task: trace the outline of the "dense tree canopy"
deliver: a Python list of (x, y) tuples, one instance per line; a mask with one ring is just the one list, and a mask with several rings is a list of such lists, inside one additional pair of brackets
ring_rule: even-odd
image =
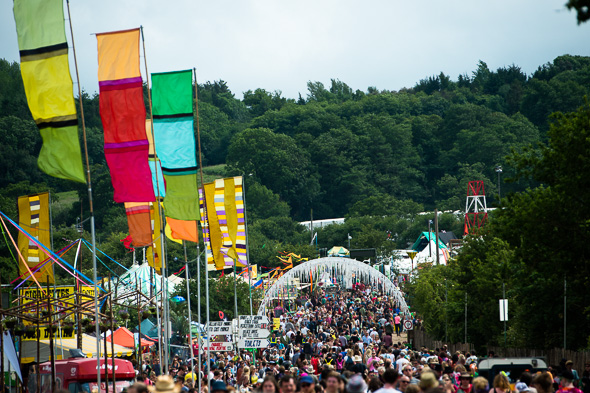
[[(238, 99), (224, 81), (205, 82), (197, 86), (201, 142), (207, 178), (244, 175), (251, 260), (261, 266), (276, 266), (278, 251), (293, 251), (305, 257), (316, 257), (317, 249), (346, 244), (350, 233), (352, 248), (376, 248), (380, 257), (390, 257), (393, 250), (410, 246), (434, 215), (416, 213), (437, 209), (455, 211), (464, 208), (467, 180), (484, 180), (489, 205), (498, 205), (498, 183), (502, 189), (502, 209), (491, 216), (489, 229), (481, 238), (468, 240), (455, 264), (444, 270), (439, 267), (424, 270), (412, 295), (429, 322), (428, 330), (441, 337), (441, 290), (448, 294), (449, 318), (461, 312), (467, 290), (469, 307), (479, 307), (486, 314), (472, 320), (468, 334), (476, 344), (499, 343), (496, 298), (488, 299), (505, 282), (508, 292), (521, 304), (510, 324), (509, 339), (516, 345), (545, 346), (558, 345), (560, 333), (559, 289), (565, 276), (572, 288), (570, 320), (583, 328), (569, 333), (574, 346), (587, 344), (589, 298), (583, 284), (588, 282), (587, 168), (589, 111), (587, 106), (573, 114), (590, 92), (590, 57), (562, 55), (528, 75), (515, 64), (492, 70), (481, 60), (472, 73), (452, 77), (442, 72), (418, 81), (415, 86), (394, 91), (369, 86), (366, 91), (354, 90), (344, 82), (333, 78), (328, 85), (310, 80), (306, 93), (295, 99), (283, 97), (281, 92), (254, 88)], [(74, 225), (81, 221), (88, 239), (88, 204), (86, 187), (46, 176), (35, 165), (42, 140), (28, 110), (18, 63), (0, 62), (0, 210), (16, 219), (16, 196), (50, 189), (53, 196), (55, 249), (80, 236)], [(128, 231), (123, 205), (113, 203), (109, 172), (104, 157), (98, 95), (82, 92), (84, 106), (99, 247), (127, 267), (134, 258), (120, 243)], [(310, 219), (312, 208), (314, 219), (345, 217), (345, 223), (320, 229), (312, 246), (310, 231), (296, 222)], [(168, 241), (169, 271), (177, 271), (184, 262), (182, 246)], [(4, 241), (0, 246), (0, 268), (7, 272), (15, 272), (15, 260)], [(448, 213), (441, 216), (440, 228), (461, 233), (461, 216)], [(461, 339), (462, 326), (457, 320), (448, 331), (454, 341)], [(549, 326), (552, 333), (542, 337), (538, 330), (526, 335), (527, 327)], [(79, 261), (83, 272), (89, 272), (90, 256), (86, 249)], [(197, 260), (197, 247), (188, 245), (188, 260)], [(527, 307), (549, 307), (549, 312), (526, 313)], [(494, 168), (500, 164), (504, 170), (500, 179)], [(100, 261), (100, 275), (109, 272)], [(58, 271), (61, 281), (71, 279)], [(440, 277), (446, 278), (447, 286), (441, 286)], [(550, 118), (557, 110), (565, 114)], [(116, 275), (123, 268), (111, 268)]]

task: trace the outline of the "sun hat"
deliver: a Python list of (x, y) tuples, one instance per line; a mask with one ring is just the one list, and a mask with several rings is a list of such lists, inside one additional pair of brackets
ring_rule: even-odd
[(168, 375), (164, 375), (158, 377), (155, 384), (149, 387), (151, 392), (160, 393), (177, 393), (180, 391), (180, 387), (174, 383), (174, 381), (172, 377)]
[(354, 361), (357, 362), (362, 362), (362, 359), (360, 355), (355, 355), (353, 358)]

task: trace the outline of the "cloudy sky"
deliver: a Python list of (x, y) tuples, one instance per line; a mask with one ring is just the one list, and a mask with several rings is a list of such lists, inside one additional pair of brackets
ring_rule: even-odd
[[(481, 58), (491, 69), (514, 64), (530, 74), (539, 66), (563, 54), (590, 55), (590, 23), (578, 27), (575, 14), (564, 7), (565, 0), (404, 0), (297, 0), (211, 0), (71, 0), (70, 4), (82, 86), (87, 92), (98, 91), (96, 40), (92, 33), (126, 29), (144, 25), (149, 72), (161, 72), (197, 67), (199, 82), (223, 79), (240, 99), (243, 91), (260, 87), (270, 91), (281, 90), (286, 97), (296, 98), (300, 92), (305, 97), (307, 81), (320, 81), (327, 85), (332, 78), (342, 80), (354, 89), (366, 90), (368, 86), (391, 90), (412, 86), (419, 80), (442, 71), (454, 79), (460, 74), (472, 72)], [(0, 5), (0, 58), (18, 62), (18, 48), (11, 0), (1, 0)]]

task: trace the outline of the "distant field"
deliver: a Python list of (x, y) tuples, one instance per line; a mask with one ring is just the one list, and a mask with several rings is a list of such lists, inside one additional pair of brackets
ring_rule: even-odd
[[(216, 179), (225, 177), (225, 164), (220, 164), (218, 165), (203, 167), (203, 177), (205, 184), (213, 181)], [(198, 182), (200, 185), (200, 174), (198, 174)]]
[(56, 198), (52, 198), (52, 209), (54, 215), (63, 210), (70, 208), (74, 202), (78, 201), (78, 195), (76, 191), (69, 191), (65, 192), (56, 193)]

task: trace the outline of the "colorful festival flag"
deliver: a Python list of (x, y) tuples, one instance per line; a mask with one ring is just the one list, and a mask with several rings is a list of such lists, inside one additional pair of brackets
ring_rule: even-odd
[[(49, 249), (51, 249), (51, 234), (49, 208), (49, 193), (42, 193), (39, 194), (18, 197), (19, 224), (23, 229)], [(19, 250), (25, 261), (21, 260), (19, 262), (19, 274), (27, 276), (29, 275), (28, 271), (38, 265), (48, 257), (44, 250), (40, 248), (19, 230), (18, 239), (18, 244)], [(48, 278), (51, 285), (54, 281), (52, 263), (48, 262), (34, 273), (34, 277), (42, 283), (46, 283)], [(29, 269), (23, 264), (26, 262)]]
[(152, 73), (153, 122), (156, 153), (161, 162), (163, 172), (166, 183), (166, 195), (164, 199), (166, 210), (166, 216), (178, 220), (199, 220), (199, 214), (197, 184), (197, 167), (195, 141), (193, 122), (193, 96), (192, 70), (161, 73)]
[[(208, 256), (208, 263), (214, 263), (218, 270), (222, 269), (227, 266), (233, 266), (235, 260), (238, 266), (248, 266), (246, 244), (246, 234), (243, 196), (242, 177), (235, 177), (224, 179), (219, 179), (212, 183), (204, 184), (207, 209), (207, 220), (201, 219), (205, 243), (209, 251)], [(205, 216), (202, 190), (199, 188), (199, 193), (201, 212), (201, 217)]]
[(168, 237), (175, 241), (180, 240), (180, 241), (185, 240), (190, 241), (196, 243), (198, 242), (198, 238), (197, 221), (179, 220), (174, 219), (166, 216), (166, 222), (170, 235)]
[(21, 72), (28, 104), (34, 120), (39, 128), (43, 143), (38, 159), (39, 168), (51, 176), (85, 183), (78, 132), (78, 123), (68, 59), (68, 46), (65, 34), (65, 23), (62, 0), (14, 0), (14, 11), (21, 62)]
[(148, 161), (149, 142), (146, 136), (145, 119), (146, 115), (143, 97), (143, 88), (139, 64), (139, 47), (140, 29), (134, 29), (123, 31), (97, 34), (98, 54), (98, 69), (100, 114), (104, 130), (104, 147), (106, 160), (110, 170), (115, 202), (155, 202), (155, 196), (152, 185), (152, 176)]
[(141, 202), (140, 203), (126, 202), (125, 207), (131, 240), (131, 245), (134, 247), (142, 247), (149, 246), (152, 242), (152, 231), (150, 213), (150, 204)]
[(252, 286), (252, 289), (258, 289), (262, 288), (263, 284), (263, 279), (258, 280), (256, 283), (255, 282)]
[[(146, 251), (146, 258), (148, 262), (148, 265), (154, 268), (158, 274), (161, 274), (162, 263), (161, 258), (161, 243), (160, 239), (161, 233), (161, 213), (156, 203), (149, 203), (150, 213), (150, 226), (152, 241), (150, 245)], [(160, 205), (161, 209), (162, 207), (161, 203)]]
[(148, 156), (149, 158), (149, 165), (152, 176), (152, 182), (154, 190), (154, 193), (159, 200), (165, 197), (165, 191), (166, 187), (161, 166), (161, 162), (155, 153), (153, 137), (152, 131), (152, 123), (151, 119), (146, 119), (146, 135), (148, 140), (149, 146)]

